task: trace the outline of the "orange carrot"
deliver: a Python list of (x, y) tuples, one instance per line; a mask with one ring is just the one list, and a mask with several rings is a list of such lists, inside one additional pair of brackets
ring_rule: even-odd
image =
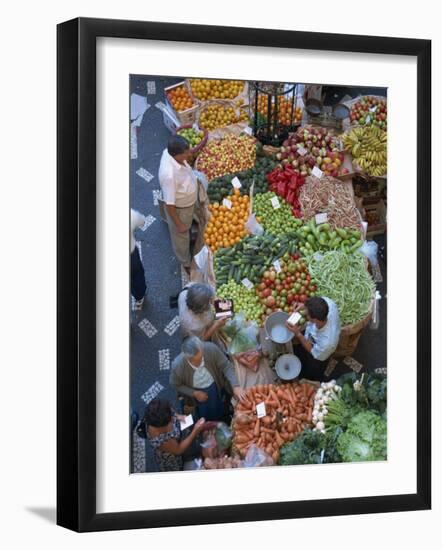
[(259, 437), (260, 431), (260, 421), (261, 420), (257, 419), (254, 430), (254, 435), (255, 437)]

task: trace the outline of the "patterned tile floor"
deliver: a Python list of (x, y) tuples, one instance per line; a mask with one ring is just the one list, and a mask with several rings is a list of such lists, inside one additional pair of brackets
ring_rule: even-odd
[[(164, 101), (163, 88), (180, 80), (176, 79), (157, 79), (135, 76), (131, 78), (131, 92), (147, 97), (147, 102), (152, 106), (145, 112), (140, 126), (131, 132), (131, 170), (130, 175), (131, 197), (131, 206), (139, 211), (148, 218), (142, 230), (137, 230), (135, 237), (140, 248), (145, 269), (148, 290), (144, 308), (140, 311), (132, 312), (131, 347), (131, 407), (141, 418), (146, 404), (157, 395), (168, 399), (175, 405), (175, 394), (169, 387), (168, 381), (171, 362), (179, 351), (179, 342), (177, 318), (177, 310), (169, 308), (169, 297), (177, 294), (182, 285), (181, 271), (172, 251), (167, 226), (161, 219), (158, 206), (159, 191), (158, 170), (161, 154), (165, 147), (170, 133), (164, 125), (161, 112), (155, 107), (155, 102)], [(132, 472), (157, 471), (150, 448), (145, 445), (145, 441), (134, 434), (132, 440)]]

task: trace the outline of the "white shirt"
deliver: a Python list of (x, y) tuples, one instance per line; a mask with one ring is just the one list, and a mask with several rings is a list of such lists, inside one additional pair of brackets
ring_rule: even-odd
[(328, 303), (329, 310), (326, 324), (319, 330), (314, 323), (310, 322), (306, 323), (305, 338), (310, 341), (313, 345), (311, 353), (314, 358), (321, 361), (325, 361), (335, 350), (338, 344), (340, 333), (340, 320), (337, 306), (333, 301), (326, 297), (322, 298)]
[(134, 231), (136, 228), (140, 228), (144, 226), (145, 220), (145, 216), (143, 215), (139, 212), (135, 210), (131, 209), (131, 253), (133, 252), (135, 248), (135, 244)]
[(183, 208), (192, 206), (197, 201), (197, 181), (192, 169), (185, 160), (184, 166), (178, 163), (168, 152), (165, 148), (161, 158), (159, 170), (159, 179), (164, 202), (169, 205), (175, 205), (176, 207)]
[(211, 374), (208, 370), (204, 365), (197, 367), (193, 366), (190, 362), (188, 362), (194, 372), (193, 377), (193, 387), (200, 389), (205, 389), (209, 387), (213, 384), (214, 380)]

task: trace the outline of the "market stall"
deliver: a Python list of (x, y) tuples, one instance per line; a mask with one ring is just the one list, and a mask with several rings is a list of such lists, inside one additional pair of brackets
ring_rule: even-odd
[[(387, 160), (386, 105), (385, 98), (365, 96), (332, 109), (324, 127), (314, 123), (322, 119), (303, 111), (304, 102), (297, 103), (295, 87), (281, 88), (281, 92), (265, 95), (262, 87), (247, 88), (247, 83), (232, 80), (227, 86), (220, 81), (193, 79), (168, 92), (171, 104), (188, 114), (187, 127), (174, 129), (189, 139), (195, 151), (195, 168), (207, 177), (210, 218), (205, 230), (204, 262), (196, 260), (193, 278), (212, 282), (219, 296), (235, 303), (235, 316), (227, 324), (222, 334), (246, 396), (243, 401), (236, 403), (231, 426), (211, 425), (205, 434), (202, 468), (216, 468), (384, 459), (386, 455), (385, 425), (386, 381), (382, 375), (347, 375), (340, 380), (321, 383), (297, 379), (296, 350), (285, 324), (295, 306), (302, 306), (310, 296), (328, 296), (338, 307), (342, 329), (339, 344), (333, 357), (352, 356), (363, 330), (370, 323), (376, 308), (376, 253), (367, 241), (373, 225), (385, 227), (385, 207), (369, 214), (371, 206), (355, 183), (367, 177), (373, 188), (381, 179), (386, 187)], [(272, 115), (275, 125), (285, 124), (290, 130), (278, 147), (264, 147), (259, 140), (258, 123), (268, 124)], [(305, 312), (301, 307), (298, 324), (306, 324)], [(247, 102), (251, 89), (256, 90), (252, 101)], [(311, 97), (308, 104), (314, 109)]]

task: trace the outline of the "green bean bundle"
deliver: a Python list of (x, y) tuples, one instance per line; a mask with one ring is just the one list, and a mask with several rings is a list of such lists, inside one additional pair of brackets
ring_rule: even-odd
[(328, 297), (336, 303), (340, 314), (341, 325), (343, 326), (356, 323), (365, 317), (369, 311), (375, 290), (375, 285), (366, 268), (365, 258), (361, 253), (347, 254), (341, 251), (330, 251), (323, 254), (317, 253), (311, 256), (308, 261), (309, 272), (317, 284), (317, 294)]

